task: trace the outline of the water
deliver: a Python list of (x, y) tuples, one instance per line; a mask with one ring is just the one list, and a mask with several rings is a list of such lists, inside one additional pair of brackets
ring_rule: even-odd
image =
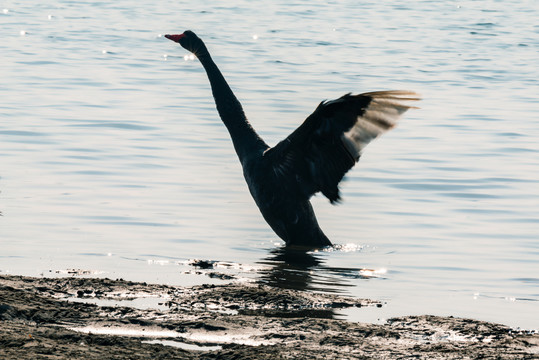
[[(383, 307), (340, 314), (356, 321), (381, 321), (390, 316), (423, 313), (472, 317), (524, 328), (539, 328), (539, 130), (538, 5), (535, 1), (389, 2), (236, 2), (232, 5), (214, 1), (132, 2), (121, 0), (112, 3), (88, 1), (58, 1), (49, 3), (6, 1), (0, 10), (1, 60), (0, 83), (0, 273), (52, 276), (67, 269), (84, 269), (98, 276), (184, 285), (219, 280), (185, 273), (187, 259), (196, 258), (243, 264), (233, 271), (242, 276), (280, 286), (366, 297), (384, 301)], [(248, 193), (227, 133), (217, 116), (205, 74), (198, 60), (183, 59), (187, 52), (159, 35), (191, 29), (202, 37), (236, 93), (252, 123), (268, 143), (273, 145), (293, 131), (321, 100), (336, 98), (344, 93), (406, 88), (422, 93), (421, 110), (410, 111), (398, 128), (370, 145), (341, 187), (344, 203), (332, 207), (322, 195), (312, 199), (323, 230), (340, 248), (330, 251), (299, 255), (282, 250), (282, 243), (263, 220)]]

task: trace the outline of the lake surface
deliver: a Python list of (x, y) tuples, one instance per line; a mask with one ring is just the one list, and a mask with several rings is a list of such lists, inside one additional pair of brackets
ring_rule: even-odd
[[(5, 1), (0, 10), (0, 212), (0, 273), (54, 276), (66, 274), (68, 269), (82, 269), (98, 276), (183, 285), (217, 280), (194, 274), (188, 259), (219, 261), (221, 271), (277, 286), (338, 293), (384, 301), (384, 307), (356, 310), (338, 315), (353, 320), (378, 322), (396, 315), (431, 314), (476, 318), (528, 329), (539, 329), (539, 5), (536, 1), (374, 2), (261, 2), (129, 1), (55, 1), (48, 5), (35, 1)], [(249, 194), (228, 134), (217, 115), (205, 73), (199, 62), (160, 34), (194, 30), (205, 42), (260, 135), (272, 146), (292, 132), (321, 100), (339, 97), (344, 93), (406, 88), (422, 93), (421, 109), (408, 112), (397, 128), (371, 144), (341, 186), (343, 203), (334, 207), (321, 195), (312, 198), (320, 224), (336, 248), (309, 254), (288, 252), (260, 215)]]

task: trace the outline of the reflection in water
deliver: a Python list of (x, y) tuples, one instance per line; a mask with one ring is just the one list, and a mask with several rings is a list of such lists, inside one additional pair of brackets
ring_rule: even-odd
[(319, 291), (329, 293), (344, 293), (346, 289), (353, 286), (347, 279), (360, 277), (362, 269), (329, 267), (324, 265), (325, 261), (323, 257), (323, 253), (314, 253), (306, 250), (283, 247), (270, 250), (271, 255), (258, 263), (268, 266), (268, 270), (261, 270), (260, 282), (273, 287), (298, 290)]
[[(347, 293), (357, 282), (352, 282), (353, 279), (379, 277), (384, 271), (356, 268), (327, 267), (325, 256), (334, 251), (352, 251), (339, 245), (336, 245), (321, 252), (314, 252), (303, 249), (284, 247), (272, 249), (269, 256), (258, 263), (264, 265), (264, 269), (260, 271), (259, 283), (278, 288), (339, 294)], [(345, 317), (336, 313), (331, 306), (325, 309), (305, 309), (292, 312), (271, 310), (266, 312), (265, 316), (294, 317), (298, 316), (316, 318), (326, 318), (331, 319)], [(361, 248), (356, 246), (354, 252)]]

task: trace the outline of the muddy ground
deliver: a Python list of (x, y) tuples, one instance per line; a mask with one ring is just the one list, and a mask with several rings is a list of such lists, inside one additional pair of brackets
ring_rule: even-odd
[(356, 323), (333, 319), (333, 311), (340, 308), (381, 305), (373, 301), (279, 289), (250, 284), (206, 285), (187, 288), (116, 280), (74, 277), (60, 278), (37, 278), (0, 275), (0, 359), (275, 359), (539, 359), (539, 334), (516, 331), (501, 325), (454, 317), (410, 316), (391, 319), (384, 325)]

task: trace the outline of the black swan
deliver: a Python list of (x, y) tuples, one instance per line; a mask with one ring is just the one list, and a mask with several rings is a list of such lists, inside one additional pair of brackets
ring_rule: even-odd
[(168, 39), (178, 43), (197, 57), (207, 73), (218, 112), (229, 132), (236, 152), (242, 165), (244, 176), (251, 194), (265, 219), (278, 236), (285, 241), (287, 246), (297, 246), (313, 248), (333, 245), (320, 228), (309, 199), (319, 191), (328, 198), (332, 204), (340, 200), (338, 185), (346, 173), (358, 161), (364, 147), (375, 138), (394, 127), (401, 114), (412, 107), (401, 102), (419, 100), (417, 93), (409, 91), (378, 91), (355, 95), (347, 94), (335, 100), (321, 102), (315, 110), (293, 133), (273, 147), (268, 146), (258, 135), (249, 123), (239, 102), (211, 57), (203, 41), (190, 30), (178, 35), (164, 35)]

